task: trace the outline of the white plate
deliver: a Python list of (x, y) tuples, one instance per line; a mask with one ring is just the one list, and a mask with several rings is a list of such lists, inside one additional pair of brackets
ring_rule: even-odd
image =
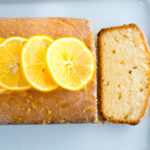
[[(90, 124), (83, 124), (61, 125), (12, 125), (0, 126), (0, 150), (85, 150), (83, 149), (90, 150), (121, 150), (150, 150), (150, 110), (140, 124), (136, 126), (123, 125), (107, 123), (103, 124), (99, 123), (98, 125)], [(120, 25), (133, 22), (138, 24), (143, 30), (150, 45), (150, 1), (147, 0), (139, 1), (134, 0), (130, 1), (76, 1), (48, 1), (35, 3), (31, 2), (25, 2), (23, 3), (0, 3), (0, 17), (34, 17), (57, 16), (87, 18), (92, 20), (95, 35), (103, 27), (107, 27)]]

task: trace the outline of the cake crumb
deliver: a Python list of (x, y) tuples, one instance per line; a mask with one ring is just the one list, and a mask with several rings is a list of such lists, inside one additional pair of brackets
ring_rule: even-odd
[(9, 32), (12, 34), (10, 35), (14, 35), (14, 32), (13, 31)]
[(60, 120), (60, 124), (63, 124), (65, 121), (64, 120)]
[(29, 107), (27, 110), (27, 113), (30, 113), (31, 111), (31, 109)]
[(83, 113), (90, 112), (96, 112), (96, 109), (92, 107), (86, 107), (83, 111)]
[(1, 103), (1, 106), (9, 106), (9, 104), (7, 103)]
[(25, 100), (28, 104), (30, 101), (29, 99), (25, 99)]
[(46, 120), (43, 120), (42, 123), (44, 126), (46, 124)]
[(21, 116), (16, 119), (19, 121), (23, 120), (23, 119)]
[(37, 24), (34, 22), (29, 23), (33, 26)]
[(24, 33), (22, 31), (21, 36), (24, 36)]
[(48, 117), (47, 123), (49, 124), (51, 121), (51, 117)]

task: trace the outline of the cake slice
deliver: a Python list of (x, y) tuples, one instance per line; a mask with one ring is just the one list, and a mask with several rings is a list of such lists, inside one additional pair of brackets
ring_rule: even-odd
[[(97, 101), (96, 86), (97, 88), (96, 79), (96, 72), (90, 81), (84, 88), (79, 91), (72, 91), (59, 88), (53, 91), (49, 92), (42, 92), (32, 89), (24, 91), (14, 92), (7, 91), (0, 94), (0, 124), (36, 124), (59, 123), (74, 123), (97, 122)], [(79, 39), (84, 42), (94, 55), (96, 55), (95, 52), (94, 40), (92, 30), (92, 26), (91, 21), (82, 19), (72, 18), (57, 18), (50, 18), (0, 18), (0, 37), (6, 38), (14, 36), (19, 36), (28, 38), (32, 36), (39, 35), (47, 35), (55, 39), (63, 37), (74, 37)]]
[(140, 122), (146, 112), (147, 107), (148, 107), (150, 91), (150, 58), (148, 50), (148, 46), (146, 42), (145, 38), (142, 32), (138, 26), (134, 24), (130, 24), (128, 25), (124, 25), (119, 27), (115, 27), (103, 29), (98, 33), (98, 48), (99, 58), (98, 62), (99, 66), (99, 101), (98, 108), (100, 113), (105, 120), (116, 123), (136, 124)]

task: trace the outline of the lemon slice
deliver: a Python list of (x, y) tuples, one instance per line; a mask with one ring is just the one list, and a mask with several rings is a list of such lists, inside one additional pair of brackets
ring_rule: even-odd
[(90, 80), (92, 78), (95, 66), (94, 57), (90, 50), (88, 49), (84, 43), (79, 40), (75, 38), (62, 38), (53, 42), (51, 46), (48, 48), (47, 55), (47, 64), (50, 72), (55, 80), (60, 86), (69, 90), (76, 91), (82, 89)]
[(43, 35), (38, 35), (40, 36), (34, 36), (29, 39), (23, 48), (22, 55), (22, 65), (24, 73), (24, 74), (26, 78), (32, 87), (41, 91), (51, 91), (57, 88), (58, 87), (56, 83), (55, 83), (48, 70), (46, 64), (46, 58), (47, 48), (52, 44), (53, 40), (53, 39), (47, 36)]
[(25, 38), (17, 37), (13, 37), (6, 39), (0, 46), (0, 87), (5, 88), (3, 89), (14, 90), (24, 90), (30, 88), (30, 87), (25, 78), (22, 72), (22, 70), (20, 66), (20, 57), (22, 49), (23, 46), (26, 41), (26, 39)]

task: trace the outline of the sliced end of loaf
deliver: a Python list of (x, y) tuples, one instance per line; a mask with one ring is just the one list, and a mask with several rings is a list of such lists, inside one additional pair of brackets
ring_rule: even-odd
[(98, 110), (105, 120), (117, 123), (136, 124), (140, 122), (144, 115), (148, 106), (149, 101), (150, 89), (150, 55), (148, 51), (148, 47), (144, 36), (142, 32), (138, 26), (134, 24), (124, 25), (124, 26), (102, 29), (98, 34), (98, 53), (99, 58), (98, 62), (99, 68), (99, 91), (98, 89), (99, 97)]

